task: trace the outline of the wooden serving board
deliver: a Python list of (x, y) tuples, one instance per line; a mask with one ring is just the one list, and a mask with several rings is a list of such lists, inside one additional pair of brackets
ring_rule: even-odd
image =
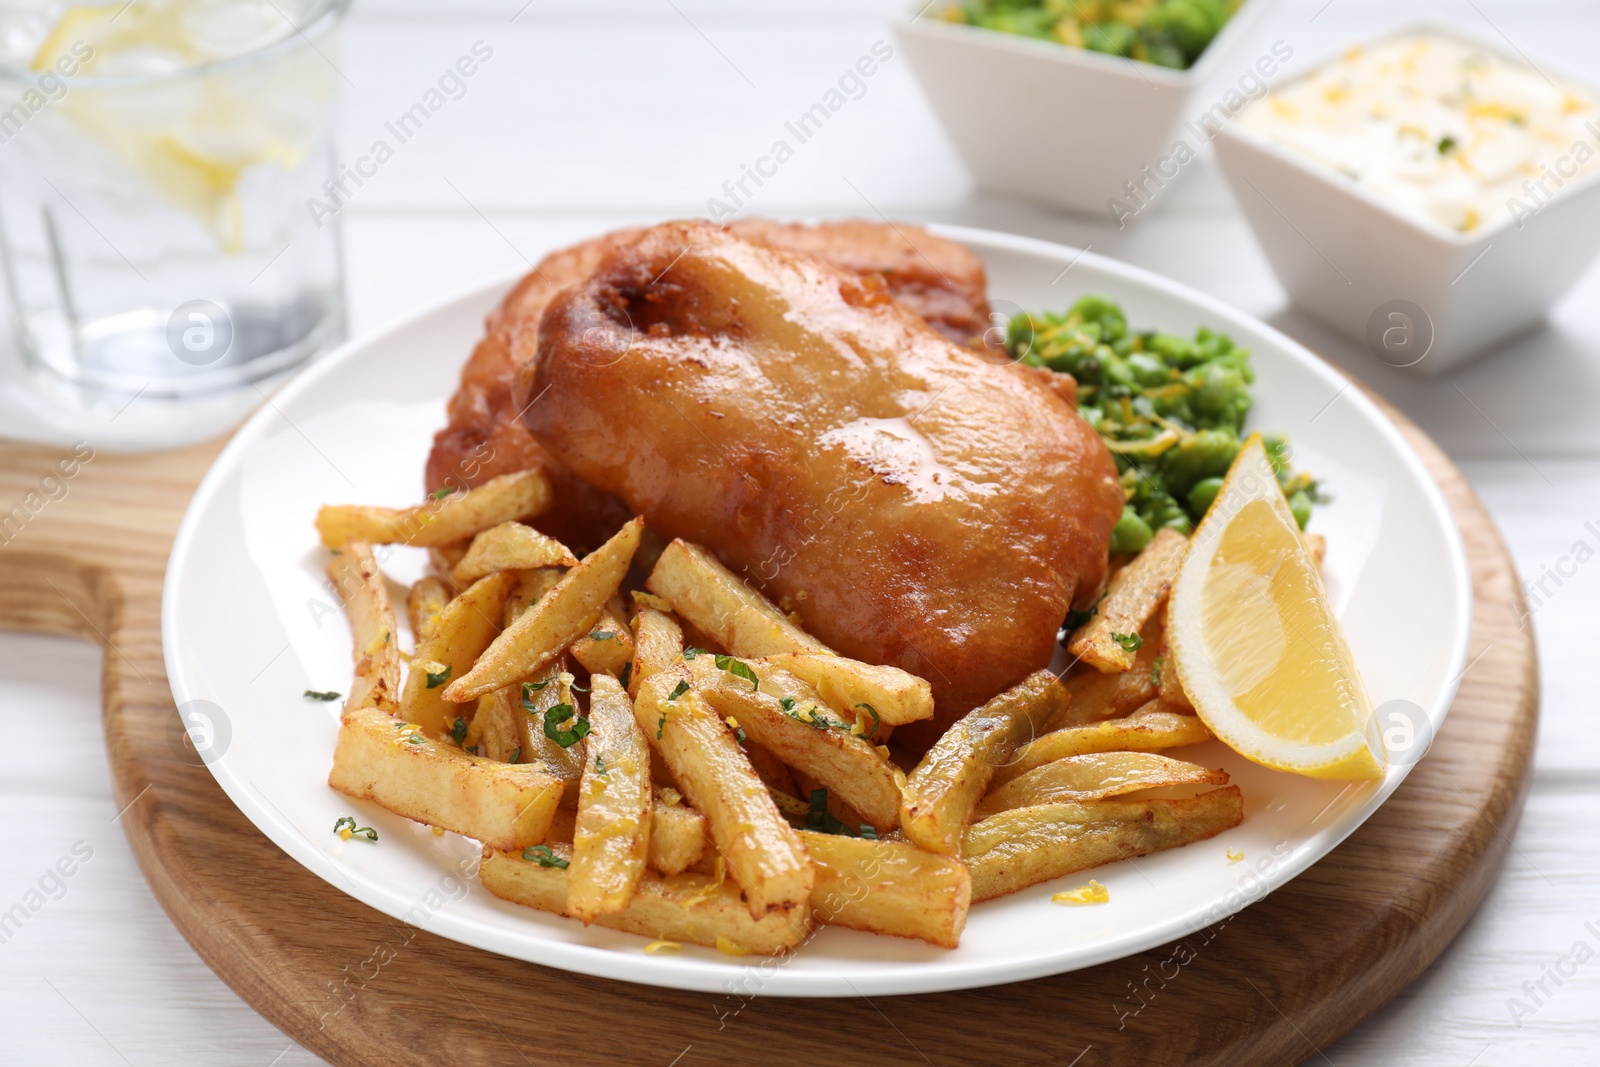
[(1531, 629), (1518, 629), (1511, 608), (1522, 595), (1508, 553), (1461, 474), (1417, 428), (1390, 410), (1443, 488), (1464, 534), (1475, 590), (1470, 663), (1447, 723), (1430, 752), (1383, 808), (1331, 855), (1272, 896), (1181, 942), (1089, 970), (1002, 987), (916, 997), (777, 1000), (670, 991), (575, 975), (485, 953), (403, 925), (351, 899), (302, 868), (252, 827), (188, 749), (164, 674), (160, 635), (160, 590), (171, 541), (193, 489), (219, 449), (219, 442), (158, 456), (96, 456), (64, 479), (57, 466), (71, 451), (0, 445), (0, 506), (20, 505), (27, 522), (5, 524), (0, 543), (0, 627), (78, 636), (104, 644), (104, 726), (121, 822), (148, 881), (175, 924), (204, 959), (238, 994), (288, 1035), (339, 1067), (504, 1066), (512, 1064), (786, 1064), (985, 1063), (1074, 1065), (1279, 1064), (1310, 1059), (1414, 980), (1456, 935), (1488, 889), (1506, 852), (1527, 792), (1539, 687)]

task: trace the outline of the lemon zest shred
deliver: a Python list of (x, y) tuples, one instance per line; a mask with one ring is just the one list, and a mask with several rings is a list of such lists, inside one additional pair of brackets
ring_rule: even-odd
[(1087, 884), (1071, 890), (1056, 893), (1051, 898), (1053, 903), (1065, 905), (1084, 905), (1109, 903), (1109, 891), (1096, 880), (1091, 879)]

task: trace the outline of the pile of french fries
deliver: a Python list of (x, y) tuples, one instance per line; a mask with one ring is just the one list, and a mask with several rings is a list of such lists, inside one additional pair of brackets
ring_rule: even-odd
[[(481, 883), (507, 901), (652, 938), (651, 950), (694, 942), (735, 955), (784, 953), (825, 923), (956, 947), (971, 904), (1099, 865), (1208, 838), (1242, 820), (1242, 798), (1223, 773), (1158, 754), (1210, 738), (1170, 672), (1160, 670), (1162, 610), (1185, 540), (1167, 531), (1115, 575), (1093, 618), (1070, 637), (1077, 664), (1063, 679), (1041, 670), (958, 720), (908, 774), (891, 741), (895, 727), (934, 715), (929, 683), (904, 671), (838, 656), (701, 547), (678, 540), (664, 545), (636, 519), (583, 559), (525, 522), (557, 504), (542, 472), (524, 471), (406, 509), (325, 506), (316, 522), (353, 629), (354, 680), (343, 712), (329, 785), (396, 814), (482, 843)], [(405, 653), (374, 544), (412, 544), (430, 551), (431, 569), (405, 596), (414, 649)]]

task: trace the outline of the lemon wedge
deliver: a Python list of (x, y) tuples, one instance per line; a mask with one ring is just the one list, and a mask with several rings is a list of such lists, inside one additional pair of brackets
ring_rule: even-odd
[(1266, 767), (1316, 778), (1377, 779), (1385, 773), (1385, 757), (1371, 705), (1313, 559), (1306, 548), (1259, 437), (1253, 436), (1245, 444), (1229, 471), (1213, 505), (1196, 531), (1171, 589), (1167, 633), (1175, 669), (1186, 692), (1206, 726), (1234, 751)]

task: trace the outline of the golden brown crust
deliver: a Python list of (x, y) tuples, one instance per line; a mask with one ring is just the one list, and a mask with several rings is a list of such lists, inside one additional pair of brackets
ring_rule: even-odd
[[(539, 528), (581, 551), (598, 546), (630, 516), (621, 502), (582, 483), (556, 464), (516, 418), (520, 408), (512, 389), (515, 368), (536, 352), (539, 319), (555, 294), (588, 278), (607, 253), (638, 238), (643, 231), (627, 228), (550, 254), (519, 282), (487, 320), (485, 334), (463, 369), (460, 386), (449, 402), (447, 427), (438, 433), (424, 473), (429, 492), (445, 486), (472, 487), (496, 476), (540, 465), (547, 468), (561, 506), (537, 521)], [(730, 229), (762, 244), (812, 253), (853, 272), (883, 278), (892, 295), (951, 338), (962, 341), (981, 334), (987, 325), (986, 279), (981, 261), (965, 247), (909, 224), (847, 221), (805, 225), (754, 219), (733, 223)]]
[(1123, 505), (1114, 464), (1098, 436), (1048, 384), (951, 343), (891, 298), (882, 280), (750, 242), (706, 224), (674, 222), (612, 251), (588, 281), (557, 296), (544, 315), (535, 359), (522, 370), (524, 395), (543, 397), (522, 415), (540, 444), (584, 480), (621, 498), (659, 534), (704, 543), (773, 598), (793, 601), (808, 630), (847, 656), (901, 667), (933, 684), (943, 724), (1049, 662), (1067, 607), (1096, 596), (1104, 580), (1109, 533)]

